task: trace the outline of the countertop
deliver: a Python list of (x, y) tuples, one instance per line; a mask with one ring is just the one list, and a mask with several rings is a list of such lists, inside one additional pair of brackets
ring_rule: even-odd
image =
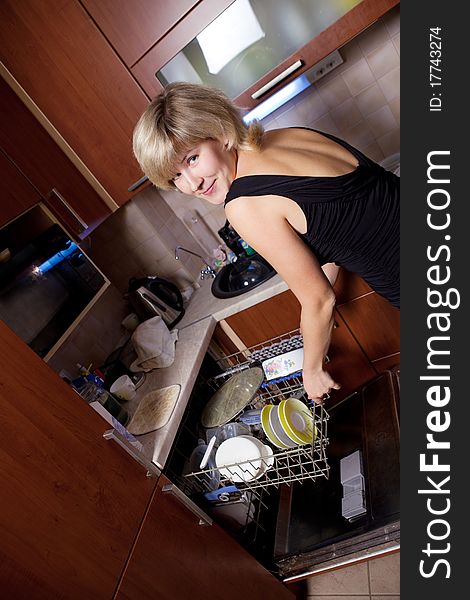
[(166, 462), (197, 377), (204, 357), (210, 343), (217, 322), (287, 290), (289, 286), (277, 275), (248, 293), (229, 299), (216, 299), (211, 292), (211, 280), (202, 281), (199, 288), (195, 290), (189, 301), (184, 317), (176, 327), (178, 331), (178, 340), (175, 347), (175, 359), (172, 365), (166, 368), (156, 369), (146, 374), (145, 382), (138, 388), (135, 398), (127, 404), (128, 413), (132, 416), (141, 400), (148, 392), (178, 383), (181, 387), (175, 408), (169, 421), (164, 427), (144, 435), (135, 437), (143, 445), (144, 455), (162, 470)]

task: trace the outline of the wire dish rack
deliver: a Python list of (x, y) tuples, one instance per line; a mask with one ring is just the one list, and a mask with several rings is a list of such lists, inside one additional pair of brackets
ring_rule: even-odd
[[(290, 485), (294, 482), (301, 482), (329, 476), (329, 467), (326, 452), (328, 442), (327, 427), (329, 416), (324, 407), (311, 402), (308, 406), (313, 419), (315, 433), (313, 444), (298, 446), (284, 450), (273, 446), (265, 435), (261, 425), (250, 425), (251, 433), (271, 449), (264, 455), (251, 459), (224, 465), (220, 474), (220, 486), (236, 484), (237, 488), (250, 490), (258, 496), (261, 491), (270, 488), (277, 488), (282, 484)], [(233, 374), (254, 366), (260, 366), (262, 361), (285, 353), (303, 347), (303, 339), (298, 329), (241, 351), (215, 359), (222, 371), (207, 382), (216, 392)], [(307, 405), (301, 370), (282, 377), (263, 381), (252, 401), (235, 420), (242, 420), (244, 414), (253, 409), (259, 409), (268, 404), (279, 404), (283, 399), (294, 398), (303, 400)], [(207, 468), (184, 475), (196, 488), (203, 490), (206, 482), (214, 477), (215, 468)]]

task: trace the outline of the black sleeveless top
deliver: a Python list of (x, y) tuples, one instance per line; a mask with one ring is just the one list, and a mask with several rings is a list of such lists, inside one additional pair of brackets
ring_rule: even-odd
[(358, 165), (355, 170), (344, 175), (333, 177), (292, 176), (288, 175), (256, 175), (244, 176), (234, 180), (225, 199), (225, 204), (238, 197), (249, 196), (277, 195), (289, 198), (298, 204), (304, 213), (307, 221), (307, 234), (298, 234), (313, 252), (321, 264), (332, 262), (360, 275), (375, 291), (386, 298), (395, 306), (400, 307), (399, 266), (399, 178), (386, 170), (346, 142), (332, 135), (318, 132), (342, 146), (358, 159)]

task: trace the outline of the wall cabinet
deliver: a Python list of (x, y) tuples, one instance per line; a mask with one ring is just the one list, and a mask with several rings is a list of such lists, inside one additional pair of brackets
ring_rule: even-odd
[(71, 148), (80, 161), (84, 163), (114, 201), (120, 206), (129, 199), (128, 187), (143, 175), (132, 154), (132, 132), (136, 122), (148, 103), (148, 99), (110, 44), (78, 0), (62, 0), (59, 4), (55, 0), (27, 1), (6, 0), (0, 4), (0, 59), (5, 67)]
[[(313, 34), (313, 39), (300, 47), (293, 53), (280, 62), (272, 59), (273, 49), (268, 42), (264, 52), (254, 52), (250, 60), (255, 60), (267, 65), (262, 76), (248, 85), (246, 89), (232, 97), (238, 105), (244, 108), (252, 108), (267, 97), (309, 69), (332, 52), (345, 44), (373, 23), (398, 3), (398, 0), (363, 0), (332, 24), (323, 29), (319, 35)], [(163, 89), (155, 74), (183, 49), (209, 24), (231, 4), (233, 0), (205, 0), (197, 5), (164, 37), (154, 46), (131, 68), (136, 78), (150, 97), (154, 97)], [(292, 23), (294, 19), (289, 13), (290, 3), (275, 4), (274, 9), (271, 2), (267, 2), (259, 7), (260, 14), (266, 11), (269, 20), (269, 10), (276, 10), (276, 23)], [(291, 75), (284, 77), (266, 93), (254, 99), (252, 94), (281, 74), (289, 67), (298, 61), (302, 64)], [(324, 20), (328, 11), (326, 6), (320, 11), (319, 19)], [(272, 39), (276, 42), (280, 32), (275, 31)], [(286, 36), (291, 39), (292, 26)], [(277, 19), (279, 11), (286, 12)], [(243, 76), (243, 67), (239, 73), (239, 77)], [(301, 24), (305, 29), (305, 21)], [(219, 84), (214, 87), (224, 87)], [(241, 59), (239, 54), (236, 60)]]
[[(4, 223), (21, 213), (26, 208), (42, 200), (69, 231), (78, 238), (82, 238), (93, 230), (111, 213), (110, 209), (40, 124), (6, 82), (0, 76), (0, 111), (3, 117), (0, 127), (0, 147), (19, 171), (18, 176), (24, 178), (25, 182), (34, 192), (30, 197), (35, 199), (25, 205), (20, 195), (12, 189), (5, 195), (11, 199), (1, 206), (1, 222)], [(16, 207), (13, 193), (17, 194)]]
[[(149, 100), (162, 90), (162, 86), (154, 75), (233, 2), (233, 0), (179, 0), (171, 3), (161, 0), (136, 0), (132, 2), (105, 0), (62, 0), (59, 4), (53, 0), (22, 0), (4, 0), (0, 5), (0, 61), (33, 103), (72, 150), (73, 160), (85, 166), (102, 187), (102, 195), (119, 207), (130, 199), (129, 186), (141, 178), (142, 173), (132, 154), (132, 131)], [(355, 36), (397, 4), (399, 0), (362, 0), (342, 17), (279, 64), (268, 67), (265, 74), (235, 98), (237, 105), (251, 108)], [(253, 92), (278, 75), (298, 59), (303, 65), (257, 100), (252, 99)]]
[(193, 6), (197, 4), (199, 0), (177, 0), (170, 2), (166, 0), (121, 0), (82, 0), (83, 5), (127, 66), (131, 67), (175, 25)]
[[(0, 184), (1, 203), (0, 206), (0, 227), (26, 210), (39, 202), (41, 198), (35, 189), (10, 160), (0, 148), (0, 169), (1, 173)], [(0, 247), (0, 252), (4, 249)]]

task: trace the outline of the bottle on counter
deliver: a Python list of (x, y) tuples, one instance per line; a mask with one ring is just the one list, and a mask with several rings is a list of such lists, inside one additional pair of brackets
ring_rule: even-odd
[(92, 381), (86, 381), (82, 386), (77, 389), (78, 393), (89, 403), (97, 401), (104, 407), (106, 411), (120, 423), (124, 426), (129, 422), (129, 416), (127, 410), (125, 410), (114, 396), (109, 392)]

